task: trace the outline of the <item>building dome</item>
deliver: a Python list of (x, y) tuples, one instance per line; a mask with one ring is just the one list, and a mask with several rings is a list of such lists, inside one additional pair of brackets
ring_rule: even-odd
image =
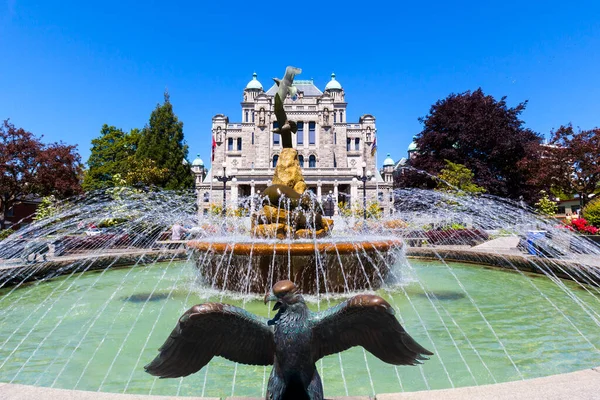
[(262, 85), (257, 79), (257, 74), (255, 73), (253, 73), (253, 79), (247, 84), (246, 89), (263, 90), (263, 86)]
[(408, 151), (409, 153), (417, 151), (418, 149), (416, 141), (417, 137), (415, 136), (413, 136), (413, 141), (409, 144), (408, 149)]
[(383, 164), (384, 167), (389, 166), (394, 166), (395, 164), (394, 160), (391, 157), (389, 153), (388, 152), (387, 156), (384, 161)]
[(330, 90), (332, 89), (337, 90), (341, 90), (342, 88), (341, 84), (335, 79), (335, 73), (332, 73), (331, 75), (331, 79), (327, 84), (325, 88), (325, 90)]
[(198, 153), (196, 159), (193, 160), (192, 165), (193, 166), (204, 166), (203, 160), (201, 159), (199, 154)]

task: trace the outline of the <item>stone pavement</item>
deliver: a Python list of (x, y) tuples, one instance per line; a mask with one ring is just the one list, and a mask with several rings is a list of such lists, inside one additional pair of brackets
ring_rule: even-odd
[[(490, 399), (499, 400), (525, 399), (530, 400), (600, 400), (600, 368), (593, 368), (575, 372), (533, 379), (489, 385), (451, 389), (376, 395), (374, 400), (486, 400)], [(52, 400), (56, 399), (67, 400), (174, 400), (178, 397), (166, 396), (157, 396), (135, 395), (56, 389), (23, 385), (0, 383), (0, 399), (7, 400)], [(354, 397), (336, 397), (337, 400), (369, 400), (369, 396), (356, 396)], [(181, 397), (177, 399), (196, 400), (220, 400), (216, 398)], [(260, 400), (242, 397), (230, 397), (225, 400)]]

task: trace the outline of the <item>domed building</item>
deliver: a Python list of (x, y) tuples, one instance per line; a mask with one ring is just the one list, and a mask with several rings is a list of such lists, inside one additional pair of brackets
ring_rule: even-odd
[[(372, 171), (372, 177), (366, 183), (368, 201), (378, 200), (385, 212), (392, 206), (387, 200), (392, 189), (392, 180), (386, 181), (376, 166), (376, 129), (375, 118), (369, 114), (362, 115), (357, 122), (348, 122), (346, 118), (347, 105), (343, 86), (333, 72), (323, 91), (318, 88), (313, 79), (306, 80), (294, 79), (294, 85), (298, 90), (297, 96), (287, 98), (284, 102), (287, 116), (298, 123), (298, 132), (293, 137), (307, 187), (323, 200), (334, 204), (330, 213), (337, 214), (339, 203), (362, 203), (362, 182), (357, 177)], [(250, 198), (254, 202), (255, 197), (270, 185), (282, 146), (280, 135), (272, 132), (277, 123), (273, 110), (277, 88), (275, 84), (265, 91), (255, 72), (242, 93), (241, 122), (231, 122), (228, 116), (217, 114), (212, 118), (213, 158), (210, 169), (205, 176), (196, 180), (200, 213), (208, 213), (211, 203), (223, 203), (223, 182), (216, 179), (225, 173), (231, 179), (226, 182), (226, 192), (227, 204), (252, 208), (253, 204), (238, 205), (240, 198)]]

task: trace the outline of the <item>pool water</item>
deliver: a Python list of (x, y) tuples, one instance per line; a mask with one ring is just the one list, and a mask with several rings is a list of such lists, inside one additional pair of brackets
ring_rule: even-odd
[[(419, 367), (387, 365), (358, 347), (327, 357), (317, 364), (322, 377), (326, 396), (355, 395), (434, 389), (487, 384), (568, 372), (600, 365), (600, 330), (597, 322), (600, 305), (596, 288), (583, 288), (571, 282), (556, 283), (547, 278), (464, 264), (406, 260), (396, 268), (401, 273), (401, 284), (377, 292), (393, 305), (405, 329), (421, 344), (436, 354)], [(271, 367), (239, 365), (221, 358), (214, 358), (209, 365), (197, 373), (182, 379), (157, 379), (144, 372), (143, 366), (152, 360), (182, 313), (195, 304), (210, 301), (221, 301), (237, 305), (261, 316), (272, 316), (269, 305), (265, 306), (259, 297), (237, 298), (203, 288), (198, 282), (197, 271), (192, 263), (174, 262), (141, 267), (72, 274), (48, 281), (0, 290), (0, 381), (81, 390), (163, 395), (200, 396), (263, 396)], [(328, 308), (343, 299), (311, 299), (309, 305), (313, 310)]]

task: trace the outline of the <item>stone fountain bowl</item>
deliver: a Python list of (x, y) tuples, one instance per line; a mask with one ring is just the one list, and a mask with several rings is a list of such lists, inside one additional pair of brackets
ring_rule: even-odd
[(401, 254), (402, 243), (400, 239), (387, 238), (368, 240), (353, 238), (320, 239), (308, 241), (272, 241), (257, 239), (232, 242), (231, 238), (189, 241), (186, 246), (193, 251), (196, 264), (206, 285), (218, 289), (244, 293), (266, 293), (275, 281), (289, 278), (298, 285), (302, 293), (339, 293), (379, 289), (388, 277), (391, 267)]

